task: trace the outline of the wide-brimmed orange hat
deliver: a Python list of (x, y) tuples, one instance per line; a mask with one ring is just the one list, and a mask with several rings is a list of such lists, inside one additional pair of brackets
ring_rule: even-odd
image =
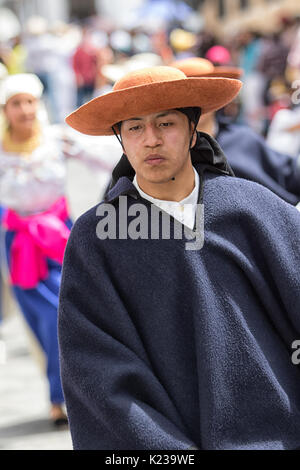
[(66, 123), (75, 129), (85, 134), (92, 135), (110, 135), (114, 133), (112, 127), (117, 123), (131, 118), (154, 113), (165, 110), (186, 107), (200, 107), (203, 114), (222, 108), (237, 95), (242, 85), (239, 80), (224, 78), (187, 78), (183, 72), (175, 68), (166, 66), (158, 66), (129, 72), (114, 84), (113, 91), (93, 99), (85, 104), (69, 115), (66, 119)]
[(239, 79), (244, 71), (240, 68), (226, 65), (227, 66), (214, 66), (212, 62), (207, 59), (197, 57), (193, 57), (176, 61), (171, 64), (171, 66), (175, 67), (184, 72), (187, 77), (218, 77)]

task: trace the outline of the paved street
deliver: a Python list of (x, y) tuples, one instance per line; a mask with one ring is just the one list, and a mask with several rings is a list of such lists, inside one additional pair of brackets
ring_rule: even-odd
[[(0, 369), (0, 450), (65, 450), (72, 449), (71, 439), (68, 429), (57, 431), (48, 419), (49, 405), (47, 397), (47, 384), (42, 369), (43, 365), (38, 352), (35, 348), (26, 326), (20, 314), (14, 311), (5, 319), (2, 329), (2, 351)], [(6, 357), (2, 356), (5, 348)]]

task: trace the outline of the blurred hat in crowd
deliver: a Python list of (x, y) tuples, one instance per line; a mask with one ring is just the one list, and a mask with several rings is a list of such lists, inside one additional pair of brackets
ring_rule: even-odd
[(111, 47), (117, 51), (128, 53), (131, 51), (132, 45), (132, 39), (130, 34), (128, 31), (119, 29), (121, 30), (116, 30), (111, 33), (110, 38), (110, 43)]
[(114, 83), (125, 75), (125, 74), (135, 70), (161, 65), (163, 65), (162, 58), (158, 55), (154, 53), (141, 53), (133, 55), (130, 59), (126, 60), (121, 63), (117, 64), (109, 64), (102, 66), (101, 71), (102, 75), (110, 81)]
[(48, 29), (50, 33), (51, 33), (58, 36), (63, 36), (69, 31), (70, 27), (71, 26), (67, 23), (61, 20), (55, 20), (54, 22), (50, 24)]
[(184, 72), (187, 77), (218, 77), (239, 79), (244, 71), (240, 68), (231, 66), (214, 66), (212, 62), (204, 58), (194, 57), (176, 61), (170, 65), (179, 69)]
[[(183, 72), (173, 67), (165, 66), (157, 66), (130, 72), (115, 83), (113, 91), (104, 95), (97, 97), (83, 105), (72, 113), (66, 119), (66, 123), (78, 131), (88, 135), (113, 135), (113, 128), (118, 122), (130, 119), (134, 117), (155, 113), (169, 109), (175, 109), (185, 107), (200, 107), (202, 115), (220, 109), (233, 100), (243, 84), (238, 80), (217, 77), (187, 78)], [(120, 132), (117, 128), (114, 132)]]
[(38, 99), (41, 98), (43, 91), (43, 86), (40, 80), (36, 75), (29, 73), (21, 73), (7, 76), (0, 84), (0, 105), (5, 105), (10, 98), (16, 95), (21, 93), (25, 93), (30, 95)]
[(172, 48), (176, 51), (181, 52), (186, 51), (190, 49), (195, 46), (197, 42), (197, 38), (195, 34), (192, 33), (179, 28), (173, 30), (170, 34), (170, 44)]
[(215, 45), (217, 46), (214, 46), (209, 49), (208, 50), (205, 55), (205, 58), (209, 60), (215, 64), (226, 65), (230, 64), (231, 60), (231, 56), (229, 50), (223, 46), (219, 45)]
[(0, 63), (0, 80), (2, 80), (8, 75), (8, 71), (4, 64)]
[(44, 34), (48, 31), (48, 24), (47, 20), (43, 17), (39, 16), (35, 15), (37, 16), (31, 16), (27, 21), (25, 27), (26, 33), (30, 35), (37, 36)]
[(136, 53), (143, 53), (150, 52), (152, 48), (150, 35), (147, 34), (143, 32), (138, 32), (140, 33), (135, 34), (132, 39), (133, 49)]

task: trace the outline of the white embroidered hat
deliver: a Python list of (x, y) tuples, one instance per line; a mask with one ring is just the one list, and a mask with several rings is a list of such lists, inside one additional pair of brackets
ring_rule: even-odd
[(42, 96), (43, 91), (43, 87), (42, 83), (38, 77), (34, 74), (28, 73), (21, 73), (19, 74), (9, 75), (1, 82), (0, 87), (0, 105), (5, 105), (10, 98), (18, 94), (23, 93), (29, 94), (38, 99)]

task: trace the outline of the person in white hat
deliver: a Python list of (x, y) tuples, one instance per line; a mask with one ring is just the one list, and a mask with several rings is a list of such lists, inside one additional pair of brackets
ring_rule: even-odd
[[(65, 169), (62, 154), (56, 144), (44, 135), (42, 126), (37, 117), (39, 102), (43, 92), (43, 85), (35, 74), (17, 74), (6, 77), (0, 87), (0, 101), (5, 121), (5, 125), (1, 135), (0, 160), (0, 202), (3, 209), (2, 226), (5, 230), (1, 243), (4, 244), (7, 257), (7, 278), (22, 312), (46, 356), (47, 374), (49, 385), (49, 396), (51, 404), (50, 417), (55, 424), (68, 423), (63, 407), (64, 399), (61, 389), (56, 328), (56, 300), (59, 286), (58, 282), (63, 252), (63, 247), (68, 235), (71, 224), (64, 196)], [(47, 233), (51, 223), (56, 224), (51, 233)], [(32, 227), (36, 227), (34, 236)]]
[(0, 85), (0, 103), (5, 121), (0, 136), (0, 204), (2, 208), (2, 227), (5, 231), (1, 240), (3, 251), (7, 256), (7, 264), (2, 258), (2, 268), (27, 322), (31, 328), (46, 356), (49, 396), (51, 404), (50, 413), (51, 420), (58, 425), (67, 422), (64, 406), (64, 399), (61, 387), (56, 326), (57, 322), (57, 309), (62, 260), (65, 246), (72, 225), (66, 198), (66, 156), (85, 158), (84, 164), (93, 163), (93, 170), (97, 169), (111, 171), (89, 154), (83, 155), (82, 148), (71, 144), (67, 151), (61, 133), (40, 118), (39, 110), (43, 93), (43, 85), (36, 75), (27, 73), (7, 76)]

